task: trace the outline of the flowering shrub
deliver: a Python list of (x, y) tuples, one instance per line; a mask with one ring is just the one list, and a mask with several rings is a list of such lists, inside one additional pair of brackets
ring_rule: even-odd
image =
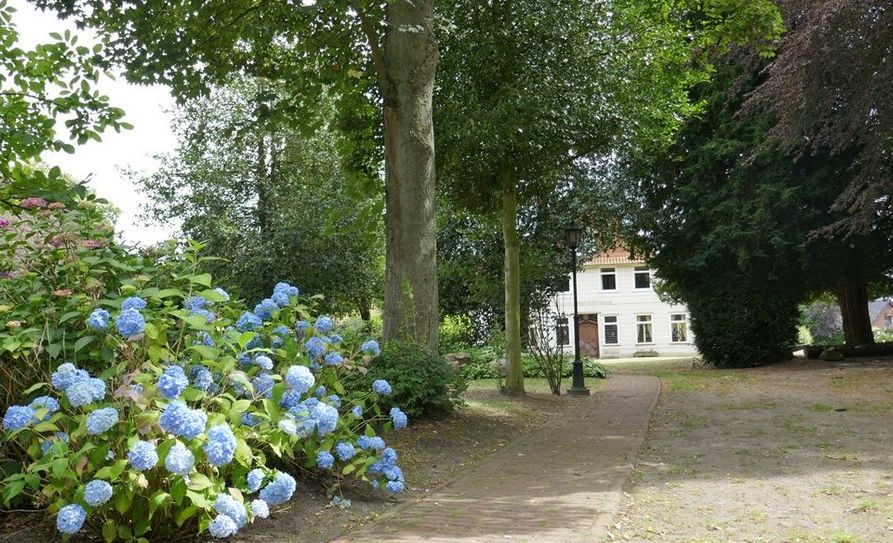
[[(98, 301), (123, 291), (168, 286), (171, 274), (178, 273), (176, 259), (166, 259), (172, 264), (163, 268), (155, 267), (156, 259), (146, 254), (129, 251), (115, 243), (107, 205), (102, 201), (87, 197), (70, 206), (38, 198), (27, 198), (17, 201), (17, 211), (0, 217), (0, 358), (0, 409), (4, 409), (17, 399), (21, 391), (37, 381), (46, 380), (54, 367), (64, 360), (78, 357), (97, 340), (81, 319), (84, 312)], [(89, 370), (102, 370), (105, 360), (95, 357), (85, 357), (81, 364)], [(98, 312), (94, 317), (97, 324), (109, 321), (109, 312)]]
[[(385, 414), (378, 402), (392, 390), (386, 381), (348, 393), (341, 380), (380, 350), (374, 340), (354, 349), (344, 344), (329, 316), (313, 316), (293, 286), (282, 283), (250, 312), (213, 284), (210, 275), (194, 272), (170, 277), (168, 288), (136, 287), (124, 280), (120, 298), (99, 298), (90, 306), (81, 305), (72, 321), (80, 324), (82, 343), (70, 362), (61, 363), (46, 381), (17, 392), (25, 401), (7, 408), (3, 420), (5, 448), (20, 450), (27, 458), (20, 472), (9, 475), (1, 484), (4, 503), (25, 497), (55, 514), (58, 532), (72, 534), (87, 530), (102, 534), (105, 540), (157, 541), (204, 531), (225, 539), (293, 497), (299, 485), (285, 468), (297, 465), (330, 473), (332, 477), (354, 476), (393, 493), (404, 491), (404, 479), (394, 451), (375, 433), (405, 426), (408, 418), (398, 407)], [(192, 249), (182, 257), (195, 269), (201, 261)]]

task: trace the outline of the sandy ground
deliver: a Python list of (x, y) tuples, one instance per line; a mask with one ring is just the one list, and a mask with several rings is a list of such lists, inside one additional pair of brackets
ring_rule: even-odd
[(759, 369), (735, 370), (689, 369), (669, 372), (657, 365), (620, 365), (619, 370), (656, 374), (662, 378), (662, 392), (622, 510), (609, 536), (609, 540), (703, 543), (723, 542), (872, 543), (893, 542), (893, 360), (832, 363), (797, 360)]

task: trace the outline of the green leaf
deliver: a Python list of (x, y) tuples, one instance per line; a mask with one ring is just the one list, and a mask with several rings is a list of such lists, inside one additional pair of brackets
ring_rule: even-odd
[(202, 490), (211, 486), (212, 484), (209, 478), (205, 475), (200, 473), (190, 474), (188, 488), (195, 491)]
[(342, 473), (344, 475), (348, 475), (356, 470), (356, 465), (352, 464), (349, 464), (343, 468)]
[(197, 275), (189, 276), (188, 279), (190, 283), (197, 284), (210, 288), (212, 284), (212, 277), (210, 273), (204, 273)]
[(53, 359), (57, 359), (62, 350), (63, 346), (61, 343), (55, 343), (48, 345), (46, 349), (51, 358)]
[(59, 324), (62, 324), (72, 319), (73, 318), (81, 316), (81, 312), (77, 311), (72, 311), (63, 314), (59, 321)]
[(177, 514), (175, 518), (175, 522), (178, 527), (184, 525), (185, 521), (192, 517), (198, 510), (197, 506), (191, 505), (184, 509)]
[(85, 336), (78, 339), (75, 343), (74, 348), (74, 352), (76, 353), (96, 339), (96, 336)]
[(109, 520), (104, 523), (102, 530), (103, 537), (107, 543), (111, 543), (116, 539), (117, 535), (117, 526), (115, 522), (111, 520)]

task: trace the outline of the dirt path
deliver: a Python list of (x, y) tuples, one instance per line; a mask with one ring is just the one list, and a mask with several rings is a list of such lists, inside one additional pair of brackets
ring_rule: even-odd
[(662, 393), (623, 508), (612, 529), (609, 541), (710, 542), (893, 543), (893, 364), (887, 361), (835, 363), (800, 361), (765, 368), (745, 370), (700, 370), (662, 373)]
[(453, 482), (417, 503), (412, 503), (389, 514), (359, 533), (349, 534), (342, 542), (382, 543), (387, 542), (487, 543), (507, 541), (545, 543), (591, 542), (600, 540), (605, 534), (621, 501), (623, 487), (631, 474), (636, 455), (644, 440), (651, 411), (657, 398), (658, 380), (645, 376), (615, 376), (604, 383), (591, 398), (573, 399), (574, 405), (544, 427), (519, 440), (463, 473)]

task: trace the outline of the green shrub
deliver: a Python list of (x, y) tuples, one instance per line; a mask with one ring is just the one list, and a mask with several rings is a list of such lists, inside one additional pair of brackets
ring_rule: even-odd
[(464, 378), (456, 373), (441, 357), (431, 355), (422, 345), (406, 342), (392, 341), (385, 344), (380, 355), (369, 362), (367, 375), (352, 374), (344, 384), (349, 389), (368, 390), (374, 380), (381, 379), (387, 380), (393, 388), (393, 394), (385, 401), (391, 401), (412, 417), (420, 418), (445, 416), (463, 404), (462, 395), (467, 387)]
[[(461, 372), (464, 378), (469, 381), (481, 379), (494, 379), (498, 376), (490, 364), (498, 357), (488, 348), (481, 348), (467, 351), (472, 358), (472, 362), (462, 367)], [(594, 378), (606, 378), (608, 369), (600, 362), (593, 359), (587, 359), (583, 361), (584, 376)], [(531, 355), (524, 353), (522, 357), (522, 370), (525, 377), (534, 378), (545, 378), (544, 374)], [(567, 357), (562, 376), (564, 378), (572, 377), (572, 357), (566, 355)]]
[[(4, 505), (26, 501), (57, 516), (57, 526), (64, 534), (85, 531), (109, 541), (168, 541), (208, 531), (213, 534), (264, 516), (265, 509), (292, 497), (295, 480), (277, 468), (303, 466), (337, 479), (352, 476), (397, 493), (404, 487), (394, 451), (371, 439), (378, 431), (405, 426), (406, 418), (395, 408), (388, 414), (382, 410), (382, 395), (369, 387), (347, 391), (342, 381), (379, 350), (373, 341), (359, 348), (342, 342), (328, 317), (312, 317), (311, 299), (299, 298), (295, 288), (282, 284), (251, 311), (214, 286), (212, 276), (200, 272), (196, 244), (181, 253), (184, 273), (171, 274), (168, 268), (158, 268), (158, 277), (134, 278), (130, 267), (119, 267), (121, 291), (68, 307), (66, 363), (59, 366), (47, 382), (36, 382), (16, 391), (19, 403), (4, 412), (3, 457), (19, 462), (0, 484)], [(8, 332), (17, 345), (6, 349), (13, 361), (48, 356), (47, 349), (37, 348), (21, 326)], [(48, 316), (40, 304), (17, 307), (30, 326), (55, 327), (55, 306), (47, 302)], [(147, 285), (163, 281), (164, 289)]]

